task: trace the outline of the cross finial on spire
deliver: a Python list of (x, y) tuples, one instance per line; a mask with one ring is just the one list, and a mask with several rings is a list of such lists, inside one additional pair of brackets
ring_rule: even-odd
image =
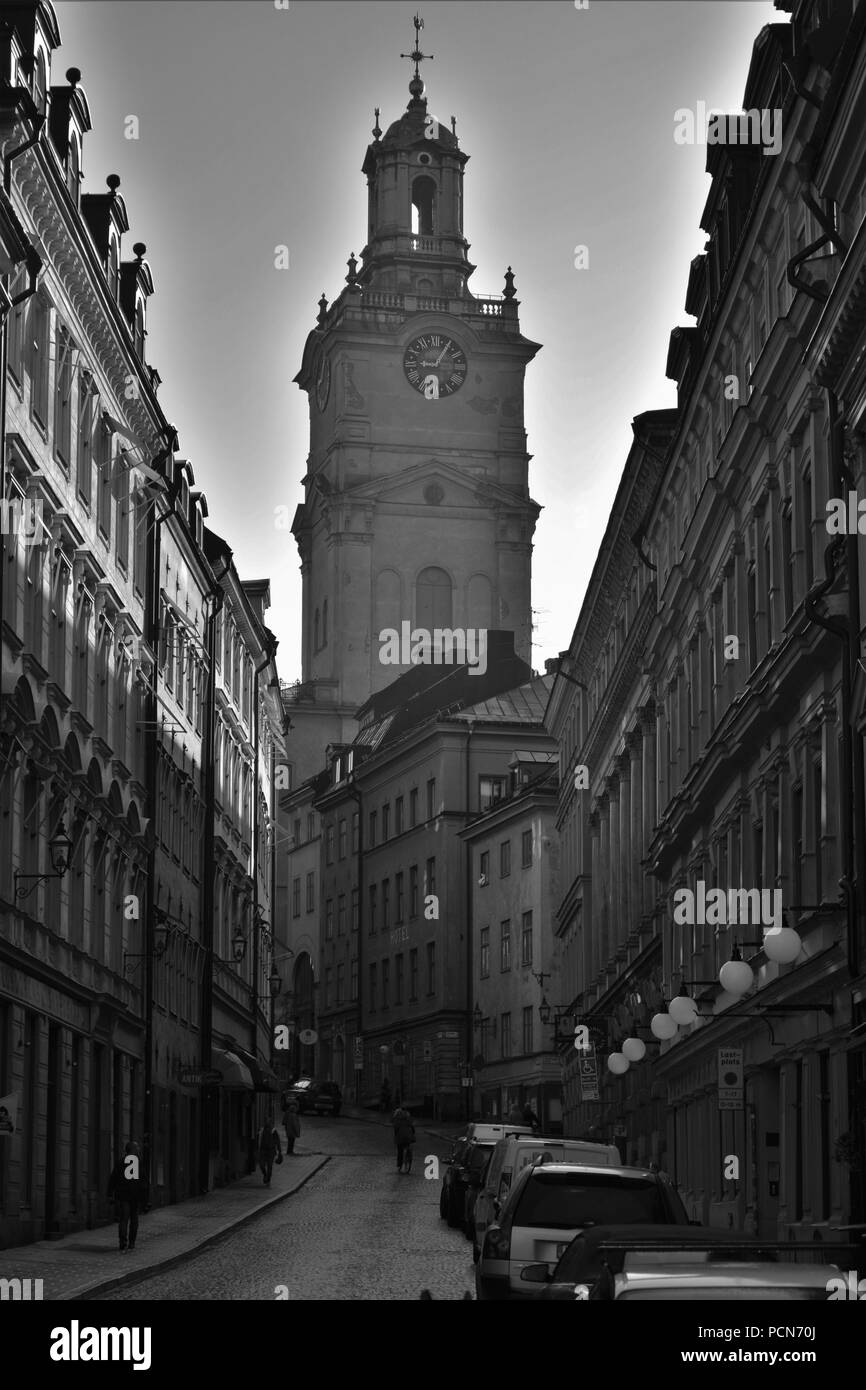
[(423, 20), (416, 14), (413, 20), (416, 33), (414, 51), (410, 54), (400, 54), (401, 58), (405, 58), (415, 62), (415, 71), (414, 76), (416, 80), (420, 80), (419, 65), (421, 61), (433, 59), (434, 55), (425, 55), (420, 50), (420, 31), (424, 26)]

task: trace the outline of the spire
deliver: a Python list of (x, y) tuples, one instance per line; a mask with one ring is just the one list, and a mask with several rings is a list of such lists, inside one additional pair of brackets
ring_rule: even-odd
[(424, 83), (420, 76), (419, 64), (425, 60), (433, 60), (434, 55), (425, 55), (420, 49), (420, 32), (424, 25), (424, 21), (416, 14), (413, 20), (415, 31), (415, 45), (412, 54), (401, 54), (401, 59), (408, 59), (414, 62), (415, 66), (414, 75), (409, 85), (409, 91), (414, 103), (419, 101), (424, 95)]

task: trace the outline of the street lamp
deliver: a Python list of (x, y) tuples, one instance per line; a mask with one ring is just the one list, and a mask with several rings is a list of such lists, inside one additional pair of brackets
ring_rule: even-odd
[[(13, 876), (15, 899), (24, 899), (42, 882), (54, 878), (62, 878), (67, 871), (72, 847), (72, 841), (65, 829), (64, 821), (61, 819), (54, 834), (49, 841), (49, 854), (53, 872), (41, 874), (24, 874), (16, 870)], [(29, 887), (19, 887), (22, 880), (34, 880)]]
[(247, 948), (247, 940), (239, 925), (235, 931), (231, 940), (233, 957), (236, 963), (242, 962), (245, 957)]

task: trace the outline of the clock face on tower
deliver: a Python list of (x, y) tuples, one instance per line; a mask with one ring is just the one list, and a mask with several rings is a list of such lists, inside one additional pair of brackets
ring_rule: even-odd
[(451, 395), (463, 385), (467, 372), (467, 360), (464, 350), (450, 337), (441, 333), (431, 332), (418, 337), (410, 343), (405, 352), (403, 362), (404, 372), (409, 383), (413, 388), (428, 399), (437, 399)]

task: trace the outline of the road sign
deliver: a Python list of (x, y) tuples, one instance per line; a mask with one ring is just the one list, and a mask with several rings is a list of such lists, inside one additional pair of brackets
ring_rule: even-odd
[(298, 1034), (300, 1043), (305, 1046), (312, 1046), (318, 1041), (318, 1035), (316, 1031), (312, 1029), (304, 1029)]
[(218, 1070), (209, 1070), (203, 1071), (199, 1069), (187, 1068), (180, 1068), (179, 1079), (181, 1084), (190, 1085), (207, 1085), (220, 1083), (223, 1079), (222, 1073)]
[(718, 1104), (720, 1110), (734, 1110), (742, 1108), (744, 1100), (743, 1083), (743, 1048), (730, 1047), (718, 1049)]
[(580, 1057), (578, 1061), (581, 1095), (581, 1101), (599, 1100), (598, 1080), (595, 1054), (594, 1049), (585, 1056)]

